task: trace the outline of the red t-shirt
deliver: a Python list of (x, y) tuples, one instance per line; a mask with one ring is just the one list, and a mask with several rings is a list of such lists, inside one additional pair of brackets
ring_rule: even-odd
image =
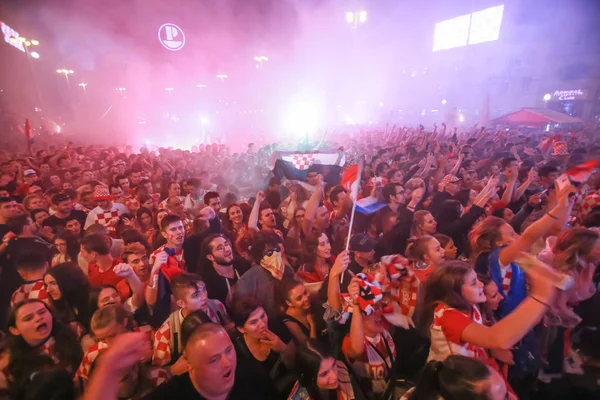
[(96, 288), (102, 285), (111, 285), (115, 287), (124, 301), (131, 296), (131, 291), (125, 279), (122, 278), (116, 275), (114, 271), (114, 267), (123, 261), (120, 259), (114, 259), (111, 268), (104, 272), (101, 272), (98, 265), (90, 263), (88, 267), (88, 279), (92, 288)]

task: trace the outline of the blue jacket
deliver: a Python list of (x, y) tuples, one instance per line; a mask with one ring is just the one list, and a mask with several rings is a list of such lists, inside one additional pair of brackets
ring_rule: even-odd
[(526, 282), (524, 273), (515, 262), (511, 263), (512, 271), (512, 276), (508, 294), (503, 292), (502, 278), (499, 259), (499, 253), (505, 245), (490, 252), (489, 257), (489, 270), (491, 278), (496, 284), (500, 293), (504, 298), (499, 304), (498, 308), (495, 312), (495, 316), (498, 320), (501, 319), (513, 311), (527, 296)]

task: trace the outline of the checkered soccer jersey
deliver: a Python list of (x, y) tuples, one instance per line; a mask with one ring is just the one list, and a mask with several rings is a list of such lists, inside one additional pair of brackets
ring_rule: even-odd
[[(374, 340), (365, 337), (364, 353), (354, 360), (351, 360), (348, 355), (350, 344), (350, 336), (348, 335), (344, 338), (342, 349), (343, 353), (358, 377), (363, 378), (371, 383), (373, 392), (378, 393), (383, 393), (387, 387), (387, 381), (389, 377), (388, 366), (392, 366), (392, 358), (389, 357), (388, 347), (391, 352), (394, 360), (396, 357), (396, 352), (393, 340), (389, 332), (386, 330)], [(380, 354), (384, 356), (386, 360), (383, 360)], [(387, 348), (385, 344), (384, 339), (387, 343)]]
[[(85, 385), (85, 381), (89, 380), (89, 374), (93, 364), (98, 356), (109, 347), (109, 343), (103, 340), (93, 345), (87, 350), (82, 359), (82, 361), (76, 372), (75, 377), (76, 379), (83, 380), (82, 384)], [(134, 332), (143, 333), (147, 334), (147, 339), (151, 344), (153, 331), (149, 325), (146, 325), (134, 328)], [(169, 379), (168, 371), (166, 377), (161, 383)], [(160, 377), (160, 374), (156, 375)]]
[[(155, 366), (165, 366), (177, 361), (171, 359), (171, 342), (173, 339), (171, 328), (171, 318), (168, 318), (160, 327), (157, 331), (154, 339), (152, 357), (152, 364)], [(206, 312), (207, 315), (211, 321), (217, 324), (226, 324), (230, 321), (224, 305), (220, 301), (212, 299), (208, 301), (212, 303)], [(221, 315), (220, 319), (215, 310)], [(181, 321), (185, 318), (181, 317)]]
[(488, 360), (486, 351), (481, 347), (468, 343), (464, 343), (461, 339), (462, 333), (466, 327), (472, 323), (482, 324), (482, 317), (480, 312), (475, 305), (471, 314), (471, 316), (456, 309), (440, 304), (435, 308), (434, 315), (434, 319), (430, 329), (431, 337), (431, 345), (427, 362), (432, 360), (443, 361), (450, 355), (461, 355), (482, 360)]
[(47, 304), (49, 304), (48, 295), (43, 280), (38, 280), (31, 282), (27, 282), (19, 287), (12, 295), (10, 304), (12, 308), (16, 304), (25, 300), (32, 299), (36, 299), (44, 301)]

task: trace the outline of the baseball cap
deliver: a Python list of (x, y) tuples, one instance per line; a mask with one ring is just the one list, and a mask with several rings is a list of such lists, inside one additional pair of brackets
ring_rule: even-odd
[(373, 250), (377, 242), (376, 240), (363, 233), (358, 233), (351, 237), (350, 244), (350, 249), (353, 251), (365, 252), (369, 252)]
[(35, 170), (31, 169), (28, 169), (24, 171), (23, 175), (26, 176), (36, 175), (37, 174)]
[(68, 194), (62, 193), (57, 193), (59, 194), (55, 194), (52, 198), (52, 203), (56, 205), (63, 201), (71, 199), (71, 198)]
[(462, 180), (458, 177), (454, 175), (449, 175), (451, 174), (447, 175), (442, 179), (442, 183), (446, 184), (451, 183), (455, 183)]

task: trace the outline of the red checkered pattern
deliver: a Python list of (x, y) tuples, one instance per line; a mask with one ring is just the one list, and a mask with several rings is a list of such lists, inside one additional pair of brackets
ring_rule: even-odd
[[(174, 258), (176, 259), (178, 266), (183, 270), (181, 271), (186, 271), (186, 267), (184, 258), (183, 253), (183, 249), (181, 249), (175, 254)], [(163, 245), (153, 252), (150, 256), (149, 262), (151, 266), (154, 265), (154, 262), (157, 254), (163, 251), (164, 251), (165, 245)], [(161, 269), (158, 269), (157, 271), (157, 272)], [(153, 277), (150, 278), (153, 279)], [(162, 265), (161, 268), (163, 267)]]
[(156, 367), (151, 367), (148, 372), (151, 383), (153, 387), (157, 387), (169, 380), (171, 376), (168, 369), (164, 368)]
[(168, 318), (161, 326), (157, 331), (155, 335), (153, 346), (152, 359), (152, 365), (160, 367), (167, 365), (171, 362), (171, 350), (170, 346), (171, 336), (170, 318)]
[(82, 361), (76, 372), (75, 377), (86, 380), (89, 378), (89, 373), (92, 366), (97, 357), (101, 354), (101, 352), (108, 348), (108, 343), (104, 341), (100, 341), (89, 348), (82, 359)]
[[(77, 370), (75, 377), (85, 380), (89, 379), (89, 373), (92, 366), (97, 357), (105, 350), (110, 346), (106, 341), (100, 341), (90, 347), (85, 354), (80, 365)], [(134, 328), (134, 332), (147, 333), (147, 338), (151, 343), (153, 329), (148, 325), (138, 327)], [(167, 377), (168, 380), (168, 374)]]
[(47, 304), (49, 304), (48, 298), (48, 294), (45, 288), (43, 280), (37, 280), (39, 281), (30, 282), (26, 283), (18, 288), (13, 294), (11, 298), (11, 307), (20, 302), (25, 300), (32, 299), (36, 299), (44, 301)]
[(584, 198), (580, 206), (580, 213), (581, 217), (588, 215), (591, 211), (593, 209), (596, 207), (600, 206), (600, 194), (596, 192), (596, 193), (591, 194)]
[(314, 163), (315, 159), (315, 154), (307, 154), (305, 155), (301, 154), (297, 154), (292, 157), (292, 163), (295, 168), (302, 171), (306, 170)]
[(140, 203), (139, 199), (135, 196), (126, 196), (125, 199), (125, 206), (132, 212), (138, 211), (136, 210), (140, 208)]
[(512, 276), (512, 266), (508, 266), (502, 273), (502, 288), (505, 294), (508, 294), (510, 287)]

